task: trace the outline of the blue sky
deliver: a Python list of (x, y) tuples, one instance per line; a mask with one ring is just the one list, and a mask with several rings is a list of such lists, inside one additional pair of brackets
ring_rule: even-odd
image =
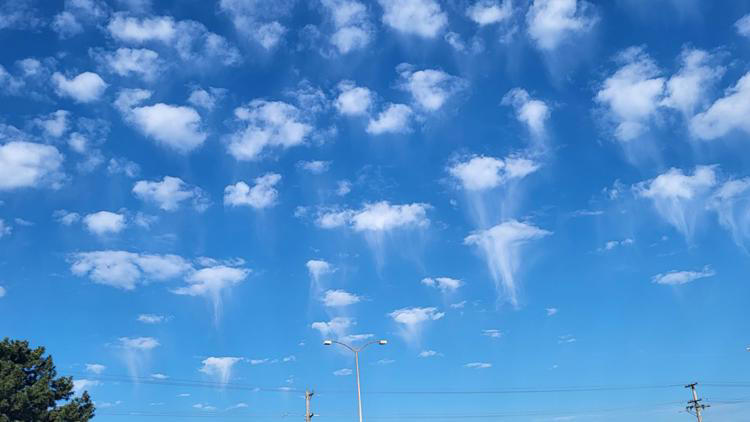
[[(0, 7), (0, 333), (49, 348), (62, 374), (74, 374), (79, 392), (88, 389), (99, 407), (97, 420), (178, 420), (197, 415), (218, 419), (302, 417), (304, 388), (317, 389), (312, 408), (321, 418), (344, 419), (356, 415), (352, 355), (321, 345), (326, 337), (356, 343), (386, 337), (388, 346), (368, 348), (361, 358), (366, 416), (463, 419), (468, 415), (519, 420), (687, 420), (685, 383), (697, 381), (715, 420), (740, 420), (748, 414), (750, 270), (750, 3), (689, 0), (443, 0), (210, 0), (69, 0), (52, 2), (7, 0)], [(492, 394), (411, 394), (407, 392), (496, 392)]]

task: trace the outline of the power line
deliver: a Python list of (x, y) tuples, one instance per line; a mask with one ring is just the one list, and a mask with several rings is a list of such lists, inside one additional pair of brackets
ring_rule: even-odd
[[(693, 384), (686, 385), (685, 388), (690, 388), (691, 390), (693, 399), (688, 402), (688, 406), (685, 407), (687, 412), (696, 416), (698, 422), (702, 422), (702, 411), (711, 405), (705, 405), (700, 403), (701, 399), (698, 398), (696, 389), (697, 383), (691, 383)], [(696, 413), (691, 413), (694, 411)]]

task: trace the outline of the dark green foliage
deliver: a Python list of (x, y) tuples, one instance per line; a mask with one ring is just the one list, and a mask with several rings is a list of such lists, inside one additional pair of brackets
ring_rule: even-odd
[(70, 399), (73, 395), (73, 382), (71, 377), (58, 377), (51, 356), (43, 356), (46, 350), (42, 347), (31, 350), (27, 341), (12, 340), (5, 338), (0, 344), (0, 422), (88, 422), (94, 415), (94, 406), (86, 391), (80, 398)]

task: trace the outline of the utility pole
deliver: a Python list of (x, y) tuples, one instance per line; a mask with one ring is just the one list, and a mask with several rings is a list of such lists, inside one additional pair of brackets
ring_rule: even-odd
[(305, 421), (307, 422), (311, 422), (311, 420), (314, 415), (315, 414), (311, 412), (311, 400), (314, 393), (315, 392), (311, 391), (306, 390), (305, 393), (306, 410), (305, 415)]
[[(686, 385), (685, 388), (690, 388), (691, 390), (693, 399), (689, 401), (686, 407), (687, 412), (696, 416), (698, 422), (702, 422), (702, 411), (711, 405), (705, 405), (698, 403), (703, 399), (699, 399), (697, 395), (696, 388), (697, 383), (691, 383), (693, 384)], [(691, 411), (695, 411), (694, 415)]]

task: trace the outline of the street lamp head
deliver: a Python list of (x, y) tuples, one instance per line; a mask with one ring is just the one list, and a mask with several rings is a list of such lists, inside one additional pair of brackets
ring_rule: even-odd
[(378, 344), (382, 346), (386, 345), (388, 342), (387, 340), (383, 339), (382, 339), (378, 341)]
[(328, 346), (332, 345), (332, 341), (330, 340), (324, 340), (323, 344), (326, 346)]

